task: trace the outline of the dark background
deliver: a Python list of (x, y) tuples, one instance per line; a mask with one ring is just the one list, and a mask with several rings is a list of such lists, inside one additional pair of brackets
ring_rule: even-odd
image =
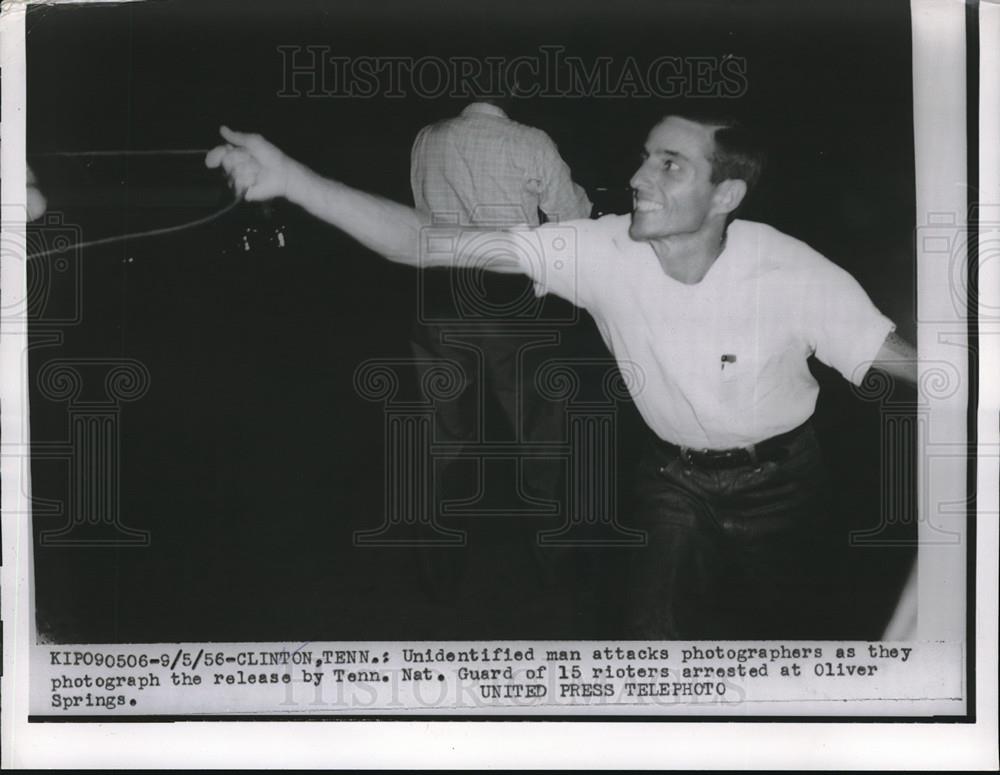
[[(524, 550), (538, 526), (513, 517), (469, 522), (469, 572), (447, 600), (427, 594), (411, 549), (353, 547), (352, 534), (383, 523), (382, 407), (356, 395), (353, 370), (368, 357), (406, 357), (417, 292), (416, 272), (381, 260), (306, 215), (278, 203), (269, 210), (244, 204), (201, 229), (80, 251), (58, 272), (49, 258), (32, 262), (33, 283), (45, 289), (31, 337), (32, 438), (35, 445), (67, 439), (67, 408), (37, 391), (36, 376), (43, 364), (58, 358), (134, 358), (149, 368), (150, 390), (121, 409), (121, 521), (151, 535), (148, 547), (35, 546), (36, 603), (41, 637), (62, 642), (621, 637), (618, 608), (631, 549), (576, 549), (560, 560), (555, 579), (544, 585)], [(278, 45), (325, 45), (344, 56), (536, 56), (540, 45), (565, 45), (567, 55), (648, 61), (663, 55), (746, 57), (748, 92), (725, 106), (759, 124), (773, 150), (766, 183), (747, 214), (806, 241), (854, 274), (905, 338), (915, 340), (912, 245), (914, 201), (909, 9), (907, 2), (524, 2), (493, 9), (456, 2), (160, 2), (120, 7), (33, 7), (28, 18), (28, 157), (49, 200), (50, 222), (33, 230), (33, 244), (48, 245), (62, 222), (79, 226), (84, 240), (159, 227), (206, 215), (229, 201), (222, 177), (204, 168), (200, 157), (52, 157), (54, 151), (210, 147), (221, 123), (260, 132), (323, 174), (407, 202), (409, 146), (423, 124), (459, 112), (463, 99), (278, 97), (283, 81)], [(822, 391), (815, 421), (833, 473), (845, 547), (833, 616), (841, 638), (878, 638), (912, 558), (911, 546), (849, 546), (849, 532), (880, 529), (880, 404), (861, 400), (841, 377), (816, 363)], [(548, 131), (584, 187), (623, 193), (645, 134), (655, 118), (677, 107), (670, 99), (579, 96), (517, 100), (510, 115)], [(36, 532), (61, 528), (67, 517), (46, 513), (47, 504), (67, 499), (68, 464), (36, 455), (32, 468)], [(626, 524), (628, 483), (644, 434), (633, 407), (621, 407), (619, 485)], [(265, 235), (282, 226), (288, 247), (242, 250), (242, 237), (251, 226)], [(574, 334), (579, 353), (605, 354), (589, 319)], [(917, 532), (912, 513), (878, 535), (907, 543)], [(59, 310), (77, 309), (73, 289), (82, 289), (77, 324), (55, 323)], [(602, 195), (612, 210), (622, 198)]]

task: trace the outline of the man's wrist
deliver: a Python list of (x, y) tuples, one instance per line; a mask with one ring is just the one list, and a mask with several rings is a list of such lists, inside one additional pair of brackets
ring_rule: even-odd
[(307, 206), (309, 196), (309, 170), (303, 165), (291, 158), (287, 158), (286, 163), (283, 195), (285, 199), (294, 204), (301, 206)]

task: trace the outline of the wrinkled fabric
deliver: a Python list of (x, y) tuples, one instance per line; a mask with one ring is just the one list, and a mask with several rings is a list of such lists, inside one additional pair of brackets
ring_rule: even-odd
[(632, 561), (627, 618), (629, 637), (640, 639), (811, 639), (828, 637), (832, 618), (831, 551), (835, 545), (828, 508), (829, 494), (827, 475), (812, 428), (808, 426), (784, 445), (780, 459), (723, 470), (707, 470), (686, 464), (680, 455), (651, 439), (639, 470), (635, 524), (647, 533), (647, 542)]

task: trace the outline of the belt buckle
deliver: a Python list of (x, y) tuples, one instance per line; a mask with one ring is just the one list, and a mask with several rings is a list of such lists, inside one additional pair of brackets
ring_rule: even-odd
[(717, 451), (713, 456), (716, 460), (720, 468), (732, 468), (741, 465), (745, 456), (745, 449), (741, 448), (731, 448)]
[(759, 463), (756, 446), (752, 444), (744, 447), (737, 447), (725, 450), (720, 455), (720, 459), (726, 461), (728, 467), (736, 468), (734, 467), (750, 466), (757, 467)]
[(706, 462), (716, 468), (734, 468), (744, 466), (758, 466), (758, 458), (755, 446), (751, 445), (747, 447), (737, 447), (720, 450), (705, 450), (705, 456)]
[(727, 468), (742, 465), (759, 466), (759, 460), (755, 444), (744, 447), (739, 447), (720, 450), (704, 449), (695, 449), (684, 446), (680, 446), (680, 458), (688, 466), (694, 466), (710, 468)]

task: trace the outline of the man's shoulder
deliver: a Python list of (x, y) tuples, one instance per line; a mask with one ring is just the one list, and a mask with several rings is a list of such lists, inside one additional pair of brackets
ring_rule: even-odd
[(641, 244), (631, 240), (628, 233), (630, 216), (612, 214), (596, 219), (580, 219), (546, 224), (540, 228), (550, 230), (565, 230), (571, 232), (571, 237), (575, 244), (578, 256), (586, 256), (589, 262), (597, 259), (612, 260), (635, 249)]
[(624, 245), (632, 242), (628, 235), (630, 220), (630, 215), (622, 215), (608, 214), (596, 219), (586, 218), (547, 223), (542, 228), (566, 228), (574, 230), (582, 238), (601, 240), (606, 240)]
[(614, 304), (622, 298), (621, 289), (635, 284), (641, 261), (631, 260), (636, 258), (630, 251), (641, 247), (642, 243), (632, 242), (628, 235), (629, 216), (608, 215), (598, 219), (582, 219), (548, 223), (532, 231), (539, 241), (533, 250), (524, 251), (527, 262), (531, 264), (531, 256), (538, 255), (545, 268), (543, 273), (529, 271), (547, 290), (591, 311)]
[(768, 224), (752, 221), (737, 219), (729, 227), (727, 235), (740, 250), (748, 251), (759, 257), (765, 267), (774, 270), (794, 272), (819, 270), (836, 265), (807, 243)]
[(417, 135), (426, 139), (502, 137), (506, 140), (518, 142), (523, 146), (537, 149), (553, 145), (553, 141), (544, 130), (521, 123), (504, 116), (481, 114), (460, 115), (440, 119), (423, 127)]
[(511, 119), (507, 119), (512, 127), (522, 134), (526, 139), (537, 144), (555, 144), (547, 132), (540, 128), (521, 123)]
[(617, 243), (624, 247), (630, 244), (636, 244), (630, 239), (628, 232), (632, 217), (628, 214), (621, 215), (615, 214), (607, 214), (590, 222), (594, 224), (594, 228), (595, 232), (606, 235)]
[(428, 136), (451, 132), (461, 127), (462, 120), (462, 116), (454, 116), (440, 119), (424, 126), (420, 131), (418, 135)]
[(775, 247), (794, 250), (800, 247), (808, 247), (804, 242), (766, 223), (741, 219), (736, 219), (728, 226), (727, 237), (747, 243), (766, 244)]
[(522, 147), (538, 151), (555, 147), (555, 143), (543, 129), (519, 122), (507, 116), (489, 116), (482, 120), (490, 122), (488, 124), (482, 125), (510, 140), (520, 143)]

